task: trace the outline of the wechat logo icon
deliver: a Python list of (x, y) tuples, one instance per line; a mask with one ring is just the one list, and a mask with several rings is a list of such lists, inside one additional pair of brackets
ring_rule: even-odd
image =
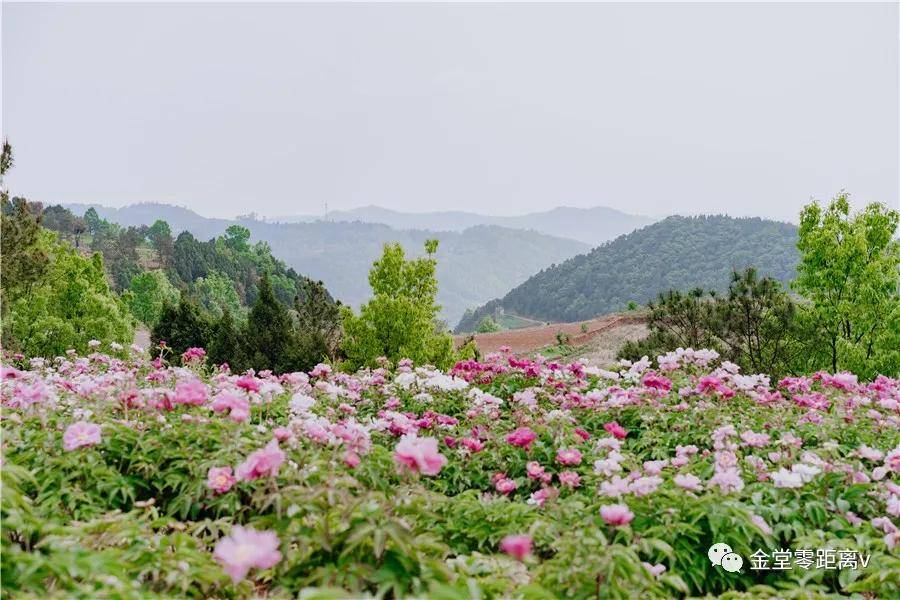
[(729, 545), (724, 543), (716, 543), (709, 548), (708, 552), (708, 556), (711, 562), (715, 566), (720, 566), (726, 571), (732, 573), (740, 571), (743, 565), (743, 560), (741, 556), (735, 553)]

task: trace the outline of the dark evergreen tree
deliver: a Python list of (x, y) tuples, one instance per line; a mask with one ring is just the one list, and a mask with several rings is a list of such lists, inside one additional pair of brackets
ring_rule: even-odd
[(275, 297), (268, 274), (263, 274), (258, 285), (259, 293), (249, 313), (247, 326), (248, 362), (254, 369), (261, 370), (266, 369), (281, 373), (295, 370), (298, 366), (296, 338), (288, 311)]
[(213, 326), (207, 350), (209, 359), (213, 364), (220, 365), (224, 363), (228, 364), (232, 372), (237, 373), (245, 371), (248, 367), (246, 355), (246, 346), (243, 333), (235, 322), (227, 306), (223, 311), (221, 316)]
[(304, 296), (295, 298), (295, 310), (297, 314), (297, 335), (299, 358), (302, 364), (312, 366), (326, 358), (334, 360), (337, 356), (340, 341), (341, 325), (341, 303), (334, 302), (321, 282), (311, 282), (306, 288)]
[(201, 347), (206, 348), (209, 342), (212, 327), (209, 318), (201, 312), (198, 306), (190, 299), (186, 293), (182, 292), (178, 305), (165, 305), (160, 320), (151, 332), (151, 341), (155, 349), (161, 340), (166, 342), (167, 347), (171, 348), (173, 360), (178, 360), (183, 352), (190, 347)]

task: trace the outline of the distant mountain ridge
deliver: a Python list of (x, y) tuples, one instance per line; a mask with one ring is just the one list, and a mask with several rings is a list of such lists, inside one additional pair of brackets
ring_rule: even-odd
[(630, 300), (642, 305), (669, 289), (687, 290), (696, 287), (720, 291), (727, 287), (731, 270), (754, 266), (762, 273), (783, 282), (794, 278), (799, 256), (796, 246), (798, 228), (791, 224), (756, 218), (735, 218), (724, 216), (673, 216), (620, 237), (612, 241), (539, 272), (503, 296), (467, 312), (456, 328), (457, 333), (474, 331), (483, 318), (502, 312), (543, 321), (579, 321), (626, 308)]
[(275, 222), (310, 222), (320, 220), (347, 222), (356, 221), (385, 224), (399, 230), (416, 229), (434, 231), (462, 231), (468, 228), (481, 225), (493, 225), (515, 229), (532, 230), (548, 235), (570, 238), (595, 246), (657, 220), (649, 217), (630, 214), (603, 206), (588, 208), (558, 207), (547, 211), (511, 216), (493, 216), (461, 211), (442, 211), (419, 213), (400, 212), (372, 205), (347, 210), (328, 212), (327, 217), (320, 215), (281, 216), (269, 220)]
[(476, 306), (508, 291), (541, 269), (589, 249), (588, 245), (574, 240), (545, 235), (537, 232), (481, 224), (461, 231), (398, 230), (378, 223), (331, 221), (275, 223), (249, 219), (236, 220), (207, 218), (185, 208), (159, 204), (138, 204), (122, 208), (66, 204), (67, 208), (80, 215), (92, 206), (101, 217), (121, 225), (150, 225), (158, 219), (167, 221), (175, 235), (184, 230), (204, 241), (224, 233), (228, 226), (237, 223), (250, 229), (253, 240), (267, 241), (273, 255), (284, 261), (298, 272), (315, 280), (322, 280), (331, 294), (346, 303), (356, 306), (369, 298), (368, 272), (386, 242), (399, 241), (411, 255), (421, 255), (426, 239), (435, 238), (440, 241), (437, 272), (439, 283), (438, 301), (443, 307), (442, 316), (450, 326), (458, 321), (467, 307)]

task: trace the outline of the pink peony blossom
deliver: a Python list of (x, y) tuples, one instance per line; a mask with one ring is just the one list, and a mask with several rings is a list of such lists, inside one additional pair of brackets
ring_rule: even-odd
[(199, 406), (204, 404), (207, 399), (207, 387), (200, 379), (192, 378), (178, 383), (175, 388), (173, 402), (177, 404), (183, 404)]
[(222, 565), (235, 584), (244, 579), (251, 568), (268, 569), (277, 564), (281, 559), (281, 554), (278, 550), (280, 543), (276, 533), (269, 531), (257, 531), (248, 527), (235, 526), (230, 535), (219, 540), (214, 549), (213, 558)]
[(361, 460), (358, 454), (352, 451), (353, 450), (349, 450), (344, 453), (343, 457), (343, 461), (348, 467), (352, 468), (356, 468), (360, 464)]
[(439, 453), (437, 439), (429, 437), (420, 438), (413, 434), (405, 434), (396, 445), (394, 457), (396, 462), (414, 471), (427, 475), (437, 475), (448, 460)]
[(582, 456), (580, 451), (576, 449), (560, 449), (556, 456), (556, 460), (561, 464), (568, 466), (572, 466), (580, 464), (582, 460)]
[(236, 469), (235, 474), (237, 479), (243, 481), (249, 481), (268, 476), (273, 476), (277, 475), (278, 469), (285, 459), (285, 453), (279, 448), (277, 440), (272, 439), (265, 447), (252, 452)]
[(526, 557), (531, 554), (532, 548), (532, 538), (527, 535), (511, 535), (504, 537), (500, 544), (500, 550), (517, 560), (521, 561)]
[(613, 505), (605, 505), (600, 508), (600, 515), (606, 524), (613, 526), (625, 526), (633, 520), (634, 515), (625, 504), (615, 504)]
[(101, 443), (101, 430), (99, 425), (84, 421), (80, 421), (68, 426), (63, 435), (63, 446), (66, 451), (71, 451), (81, 447), (89, 447)]
[(522, 448), (529, 450), (532, 443), (536, 440), (537, 436), (535, 432), (526, 427), (522, 427), (515, 430), (511, 433), (507, 435), (506, 440), (509, 443)]
[(568, 470), (560, 472), (558, 476), (561, 484), (564, 486), (572, 488), (576, 488), (580, 486), (580, 476), (577, 472)]
[(229, 491), (236, 481), (231, 467), (213, 467), (208, 470), (207, 485), (208, 488), (220, 494)]
[(673, 479), (676, 485), (684, 489), (692, 491), (702, 491), (702, 484), (699, 478), (691, 474), (678, 474)]
[(518, 486), (515, 480), (509, 478), (505, 476), (497, 479), (494, 484), (496, 490), (501, 493), (507, 495), (511, 493), (516, 490)]
[(604, 424), (604, 430), (612, 435), (618, 439), (624, 439), (627, 435), (627, 431), (620, 425), (615, 421)]

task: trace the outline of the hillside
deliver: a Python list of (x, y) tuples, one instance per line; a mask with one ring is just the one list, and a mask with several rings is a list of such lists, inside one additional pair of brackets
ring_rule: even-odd
[[(167, 220), (175, 236), (180, 231), (189, 231), (201, 241), (222, 235), (229, 225), (239, 224), (249, 228), (253, 240), (267, 241), (273, 254), (304, 275), (323, 281), (331, 295), (355, 307), (369, 297), (368, 273), (372, 263), (380, 254), (384, 243), (398, 240), (412, 255), (421, 254), (426, 239), (437, 238), (440, 242), (438, 256), (439, 303), (443, 306), (442, 317), (451, 325), (458, 321), (467, 307), (478, 305), (511, 289), (541, 269), (587, 250), (588, 246), (578, 241), (544, 235), (536, 232), (492, 226), (471, 227), (460, 232), (436, 232), (421, 230), (397, 230), (382, 224), (355, 222), (329, 222), (272, 223), (248, 219), (234, 220), (205, 218), (187, 209), (159, 204), (140, 204), (118, 209), (94, 207), (100, 216), (122, 225), (150, 225), (157, 219)], [(76, 214), (83, 214), (86, 205), (68, 205)]]
[[(396, 229), (419, 229), (435, 231), (462, 231), (468, 228), (481, 225), (493, 225), (515, 229), (530, 230), (549, 235), (574, 239), (594, 246), (653, 222), (652, 218), (630, 214), (606, 207), (579, 208), (559, 207), (546, 211), (513, 216), (494, 216), (458, 211), (447, 211), (416, 213), (400, 212), (376, 206), (366, 206), (344, 211), (335, 211), (328, 214), (328, 221), (376, 223), (388, 225)], [(309, 222), (321, 219), (322, 216), (308, 216), (279, 217), (282, 222)]]
[(733, 218), (725, 216), (682, 217), (674, 216), (618, 238), (593, 250), (541, 271), (502, 297), (467, 313), (456, 328), (457, 332), (473, 331), (484, 317), (501, 309), (505, 312), (545, 321), (579, 321), (625, 308), (632, 301), (642, 305), (667, 289), (686, 290), (697, 286), (712, 290), (724, 290), (731, 270), (753, 265), (762, 273), (783, 281), (793, 279), (798, 258), (796, 245), (797, 230), (794, 225), (757, 218)]

